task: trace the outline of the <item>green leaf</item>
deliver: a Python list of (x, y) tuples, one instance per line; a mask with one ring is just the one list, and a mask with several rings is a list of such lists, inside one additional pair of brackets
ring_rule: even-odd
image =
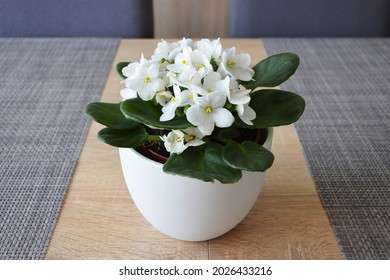
[(294, 74), (299, 65), (300, 60), (296, 54), (290, 53), (281, 53), (269, 57), (261, 61), (253, 67), (255, 73), (252, 81), (245, 82), (241, 81), (240, 83), (247, 88), (252, 90), (258, 87), (274, 87), (279, 85), (285, 81)]
[(105, 143), (115, 147), (134, 148), (139, 146), (143, 144), (147, 139), (148, 135), (145, 129), (142, 125), (140, 125), (128, 130), (117, 130), (109, 128), (104, 128), (98, 132), (98, 139)]
[(215, 128), (212, 135), (215, 140), (226, 143), (232, 139), (233, 139), (239, 136), (240, 134), (240, 133), (237, 129), (233, 128)]
[(242, 171), (231, 167), (223, 160), (222, 155), (223, 146), (219, 144), (211, 142), (208, 142), (200, 146), (187, 148), (182, 154), (172, 154), (163, 167), (164, 172), (171, 174), (184, 176), (199, 179), (208, 182), (212, 182), (216, 179), (223, 183), (233, 183), (239, 181), (242, 175)]
[(274, 155), (270, 151), (258, 144), (254, 142), (250, 141), (245, 141), (241, 144), (233, 141), (231, 141), (224, 147), (222, 155), (226, 163), (232, 167), (238, 169), (252, 171), (258, 171), (263, 172), (272, 166), (274, 159)]
[(121, 62), (116, 65), (116, 70), (118, 74), (121, 78), (126, 79), (127, 77), (123, 75), (122, 70), (124, 67), (129, 66), (127, 65), (131, 62)]
[(121, 103), (121, 110), (124, 114), (126, 116), (136, 121), (153, 127), (167, 129), (184, 129), (189, 127), (192, 125), (187, 121), (186, 116), (176, 117), (172, 120), (163, 122), (159, 120), (162, 114), (160, 105), (156, 105), (153, 101), (148, 101), (146, 102), (138, 97), (137, 98), (131, 99), (126, 100)]
[(304, 111), (305, 107), (305, 100), (300, 96), (291, 92), (273, 89), (263, 89), (255, 92), (251, 94), (251, 100), (249, 104), (252, 109), (256, 112), (256, 118), (252, 121), (253, 125), (250, 126), (244, 123), (238, 118), (236, 118), (236, 125), (241, 127), (250, 128), (263, 128), (287, 125), (295, 122), (300, 118)]
[(138, 123), (128, 118), (121, 112), (120, 108), (120, 104), (116, 104), (99, 102), (95, 102), (87, 105), (84, 112), (88, 117), (97, 122), (111, 128), (119, 130), (125, 130), (130, 129), (138, 125)]

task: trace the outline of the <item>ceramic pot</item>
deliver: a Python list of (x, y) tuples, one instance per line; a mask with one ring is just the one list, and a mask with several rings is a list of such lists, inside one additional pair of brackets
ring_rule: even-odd
[[(204, 241), (220, 236), (233, 228), (245, 218), (255, 203), (262, 188), (265, 177), (265, 172), (249, 172), (243, 171), (243, 176), (239, 182), (232, 184), (223, 184), (217, 181), (213, 183), (205, 182), (195, 179), (167, 174), (162, 171), (162, 164), (145, 157), (133, 149), (121, 148), (119, 150), (121, 163), (126, 183), (134, 203), (145, 218), (158, 230), (174, 238), (187, 241)], [(269, 128), (264, 147), (271, 150), (273, 134), (273, 129)]]

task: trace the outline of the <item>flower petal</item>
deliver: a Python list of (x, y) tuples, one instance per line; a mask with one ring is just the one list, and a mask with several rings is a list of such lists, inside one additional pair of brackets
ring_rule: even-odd
[(237, 64), (242, 68), (249, 68), (250, 62), (251, 64), (251, 59), (250, 55), (246, 53), (244, 53), (236, 55), (235, 60), (236, 64)]
[(140, 91), (138, 91), (138, 94), (142, 100), (147, 101), (152, 100), (156, 93), (150, 86), (146, 86), (145, 88)]
[(231, 74), (231, 75), (240, 80), (245, 81), (249, 81), (251, 80), (253, 75), (252, 74), (253, 69), (247, 68), (249, 69), (243, 69), (245, 70), (238, 68), (230, 68), (226, 70)]
[(165, 88), (164, 81), (161, 79), (156, 79), (158, 80), (154, 80), (151, 82), (151, 86), (155, 92), (164, 90)]
[(199, 139), (194, 139), (196, 140), (193, 140), (185, 144), (187, 146), (199, 146), (205, 143), (205, 142)]
[(244, 105), (238, 105), (237, 108), (238, 114), (241, 120), (248, 125), (253, 125), (252, 119), (253, 121), (256, 117), (256, 112), (247, 104)]
[(137, 91), (144, 89), (146, 87), (146, 83), (145, 83), (144, 79), (140, 78), (132, 78), (134, 79), (127, 78), (125, 81), (125, 83), (126, 87)]
[(216, 110), (215, 108), (212, 114), (213, 116), (213, 120), (214, 120), (217, 127), (222, 127), (220, 128), (227, 127), (228, 127), (232, 125), (234, 121), (234, 118), (231, 112), (228, 110), (224, 108), (217, 108)]
[(127, 88), (123, 88), (120, 92), (120, 94), (123, 100), (136, 98), (137, 96), (136, 90), (135, 92), (134, 90)]
[(175, 112), (177, 107), (177, 103), (173, 101), (171, 101), (167, 103), (162, 109), (163, 114), (160, 117), (160, 121), (167, 121), (172, 120), (175, 116)]
[(203, 121), (205, 121), (207, 117), (206, 116), (207, 113), (204, 110), (204, 109), (197, 104), (192, 106), (186, 111), (187, 120), (192, 124), (196, 126), (200, 125)]
[(219, 108), (224, 106), (226, 102), (226, 94), (222, 91), (216, 91), (214, 92), (208, 96), (207, 96), (209, 99), (209, 104), (207, 104), (207, 106), (211, 106), (214, 108)]
[(192, 106), (188, 109), (186, 113), (187, 119), (190, 123), (196, 126), (197, 126), (201, 133), (205, 135), (211, 135), (211, 134), (214, 129), (214, 124), (213, 115), (212, 113), (208, 113), (206, 112), (204, 107), (202, 107), (197, 104)]
[(222, 80), (221, 75), (221, 74), (217, 72), (212, 72), (204, 78), (203, 88), (204, 88), (207, 90), (214, 90), (217, 82)]
[(170, 71), (177, 73), (181, 73), (183, 69), (183, 67), (181, 65), (177, 64), (170, 64), (165, 67)]
[(245, 90), (243, 91), (237, 91), (230, 94), (229, 95), (229, 101), (233, 104), (237, 105), (238, 104), (246, 104), (250, 102), (250, 98), (249, 94), (250, 90)]
[(203, 122), (197, 128), (205, 135), (211, 135), (213, 130), (214, 130), (215, 125), (213, 119), (211, 115), (205, 119), (207, 120)]
[(131, 77), (136, 74), (137, 68), (140, 65), (137, 63), (130, 63), (130, 64), (122, 69), (122, 74), (127, 77)]

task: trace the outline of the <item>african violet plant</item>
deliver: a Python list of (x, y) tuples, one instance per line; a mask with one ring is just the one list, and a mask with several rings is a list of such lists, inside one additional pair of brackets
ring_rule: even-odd
[(218, 180), (223, 183), (234, 183), (242, 177), (242, 170), (255, 171), (264, 171), (272, 165), (274, 158), (272, 153), (254, 141), (238, 141), (238, 136), (245, 130), (253, 130), (290, 124), (298, 120), (304, 110), (305, 104), (304, 99), (295, 93), (269, 88), (277, 86), (294, 74), (299, 64), (299, 57), (291, 53), (282, 53), (268, 57), (251, 68), (251, 57), (245, 53), (236, 53), (235, 47), (223, 49), (219, 39), (212, 41), (205, 39), (195, 42), (184, 38), (180, 41), (171, 43), (164, 41), (159, 42), (150, 60), (142, 55), (139, 62), (122, 62), (116, 66), (125, 86), (120, 93), (123, 99), (119, 104), (97, 102), (88, 104), (84, 112), (93, 120), (108, 127), (98, 132), (98, 138), (107, 144), (118, 147), (135, 148), (141, 146), (146, 142), (156, 141), (162, 143), (169, 155), (167, 162), (162, 166), (165, 173), (191, 177), (206, 181)]

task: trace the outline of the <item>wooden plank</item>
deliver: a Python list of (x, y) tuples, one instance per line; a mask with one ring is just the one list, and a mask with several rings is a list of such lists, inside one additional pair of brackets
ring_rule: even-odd
[(156, 38), (180, 38), (184, 37), (193, 38), (206, 38), (229, 37), (230, 11), (230, 0), (154, 0), (154, 32)]
[[(95, 138), (101, 126), (93, 122), (78, 162), (72, 181), (46, 255), (46, 259), (208, 259), (208, 242), (191, 243), (175, 240), (160, 233), (144, 220), (132, 201), (125, 184), (120, 165), (118, 150), (102, 143)], [(113, 66), (118, 62), (139, 60), (142, 51), (147, 57), (151, 55), (156, 45), (159, 40), (124, 40), (120, 45)], [(105, 87), (103, 91), (101, 100), (108, 102), (120, 102), (119, 92), (122, 86), (114, 68), (110, 73)]]
[(274, 130), (273, 152), (275, 156), (275, 163), (268, 172), (264, 187), (254, 207), (247, 217), (233, 230), (221, 237), (210, 242), (210, 259), (342, 259), (342, 255), (327, 216), (322, 206), (312, 179), (294, 127), (290, 126), (280, 127)]
[[(276, 128), (273, 149), (276, 156), (275, 164), (268, 173), (265, 186), (254, 208), (242, 223), (225, 235), (207, 242), (184, 242), (175, 240), (160, 233), (145, 221), (136, 208), (129, 195), (122, 176), (117, 149), (103, 144), (96, 139), (96, 133), (102, 127), (93, 123), (84, 146), (45, 259), (226, 259), (338, 259), (342, 257), (332, 230), (321, 204), (305, 160), (303, 152), (293, 126)], [(119, 48), (113, 65), (120, 61), (138, 60), (142, 51), (146, 57), (151, 55), (158, 40), (123, 40)], [(242, 40), (232, 39), (222, 39), (224, 47), (236, 46), (238, 52), (250, 52), (253, 64), (266, 56), (265, 50), (259, 40), (251, 39)], [(115, 102), (120, 101), (119, 92), (122, 87), (113, 68), (102, 95), (102, 101)]]
[[(304, 153), (293, 125), (281, 127), (275, 128), (272, 150), (275, 156), (275, 163), (268, 172), (264, 187), (254, 207), (247, 217), (233, 230), (221, 237), (210, 241), (210, 259), (342, 259), (343, 257), (331, 226), (321, 203), (305, 159)], [(223, 40), (228, 45), (237, 45), (237, 50), (250, 53), (252, 57), (252, 65), (266, 57), (265, 48), (259, 40), (244, 40), (242, 44), (235, 43), (236, 40)]]

